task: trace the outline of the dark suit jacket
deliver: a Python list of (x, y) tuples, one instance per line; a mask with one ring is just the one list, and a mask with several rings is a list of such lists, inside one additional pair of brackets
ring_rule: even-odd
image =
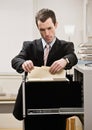
[[(15, 57), (13, 58), (11, 62), (12, 64), (12, 66), (17, 72), (22, 73), (23, 71), (22, 67), (20, 66), (22, 65), (24, 61), (28, 60), (32, 60), (35, 67), (36, 66), (40, 66), (44, 65), (43, 56), (44, 56), (44, 52), (42, 44), (41, 39), (37, 40), (31, 41), (26, 41), (23, 43), (23, 47), (19, 54)], [(48, 56), (47, 64), (45, 65), (50, 66), (51, 66), (51, 64), (55, 61), (60, 59), (61, 58), (68, 58), (68, 59), (70, 63), (68, 64), (67, 65), (65, 69), (71, 69), (77, 62), (78, 61), (76, 56), (74, 52), (74, 44), (71, 42), (67, 42), (62, 40), (56, 39), (56, 41), (54, 45), (52, 47)]]
[[(13, 58), (11, 62), (12, 66), (18, 73), (22, 73), (23, 71), (22, 66), (20, 65), (22, 65), (24, 61), (28, 60), (32, 60), (34, 65), (36, 66), (40, 66), (44, 65), (43, 57), (44, 55), (44, 50), (42, 44), (41, 39), (37, 39), (39, 40), (30, 41), (26, 41), (23, 43), (23, 47), (19, 54), (15, 57)], [(65, 68), (66, 69), (71, 69), (76, 63), (77, 65), (77, 61), (78, 61), (76, 56), (74, 52), (74, 44), (71, 42), (67, 42), (63, 40), (56, 39), (56, 41), (54, 45), (52, 47), (48, 56), (47, 65), (47, 66), (51, 66), (51, 64), (55, 61), (60, 59), (61, 58), (68, 58), (69, 62)], [(16, 119), (21, 120), (23, 119), (22, 106), (22, 84), (19, 89), (19, 90), (15, 104), (14, 111), (13, 110), (13, 115), (14, 115)]]

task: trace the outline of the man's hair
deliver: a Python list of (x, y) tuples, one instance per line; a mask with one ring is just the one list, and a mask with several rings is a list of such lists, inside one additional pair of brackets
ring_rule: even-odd
[(51, 18), (54, 25), (55, 25), (56, 21), (56, 17), (54, 11), (51, 11), (53, 10), (43, 8), (42, 10), (41, 8), (40, 12), (39, 10), (35, 17), (36, 24), (38, 27), (38, 23), (39, 19), (41, 22), (45, 22), (48, 18)]

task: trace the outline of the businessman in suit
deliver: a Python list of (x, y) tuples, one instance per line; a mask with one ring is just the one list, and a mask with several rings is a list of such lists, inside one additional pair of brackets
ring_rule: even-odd
[[(46, 45), (50, 45), (50, 50), (48, 56), (47, 61), (45, 65), (50, 67), (49, 72), (50, 70), (50, 73), (54, 74), (58, 72), (63, 69), (70, 69), (75, 65), (77, 64), (78, 60), (76, 55), (74, 51), (74, 45), (72, 42), (64, 41), (66, 40), (61, 40), (56, 37), (55, 31), (57, 27), (57, 22), (56, 17), (54, 11), (53, 11), (49, 9), (40, 9), (42, 10), (38, 11), (35, 17), (36, 24), (41, 36), (41, 38), (40, 39), (36, 39), (32, 41), (25, 41), (21, 50), (18, 55), (13, 58), (11, 62), (12, 66), (18, 73), (27, 72), (31, 72), (32, 69), (34, 69), (34, 66), (39, 66), (39, 67), (44, 65), (44, 51), (46, 47)], [(20, 87), (18, 95), (16, 101), (14, 111), (13, 113), (16, 118), (20, 120), (24, 118), (22, 118), (22, 113), (21, 109), (18, 108), (22, 105), (19, 105), (21, 101), (19, 98), (21, 94), (21, 87)]]

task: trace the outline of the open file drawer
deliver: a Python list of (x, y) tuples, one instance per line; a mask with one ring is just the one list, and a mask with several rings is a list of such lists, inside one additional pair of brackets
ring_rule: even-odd
[(82, 115), (84, 111), (83, 108), (83, 97), (82, 92), (81, 83), (76, 81), (71, 82), (69, 81), (51, 81), (47, 82), (43, 81), (39, 81), (35, 82), (26, 82), (25, 85), (25, 108), (26, 118), (24, 119), (25, 129), (26, 130), (34, 129), (33, 130), (39, 129), (39, 130), (55, 129), (59, 130), (62, 129), (64, 130), (66, 127), (66, 118), (73, 115)]
[(55, 82), (53, 81), (45, 82), (41, 82), (37, 81), (39, 82), (26, 82), (25, 85), (25, 101), (26, 109), (33, 109), (31, 110), (36, 109), (36, 110), (39, 109), (46, 109), (50, 108), (51, 109), (55, 108), (56, 111), (56, 108), (79, 108), (83, 107), (83, 99), (82, 99), (83, 97), (82, 92), (81, 83), (76, 81), (71, 82), (67, 81), (59, 81)]

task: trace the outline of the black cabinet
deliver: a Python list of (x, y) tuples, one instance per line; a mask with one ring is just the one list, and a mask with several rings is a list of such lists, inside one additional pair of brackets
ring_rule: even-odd
[(66, 119), (71, 116), (76, 115), (81, 116), (83, 113), (83, 104), (81, 87), (81, 82), (77, 81), (41, 81), (43, 82), (39, 81), (35, 82), (31, 81), (33, 82), (26, 82), (25, 85), (25, 113), (26, 115), (24, 120), (24, 124), (25, 130), (30, 130), (30, 129), (34, 130), (38, 129), (40, 130), (54, 129), (61, 130), (61, 129), (65, 130), (66, 128)]

